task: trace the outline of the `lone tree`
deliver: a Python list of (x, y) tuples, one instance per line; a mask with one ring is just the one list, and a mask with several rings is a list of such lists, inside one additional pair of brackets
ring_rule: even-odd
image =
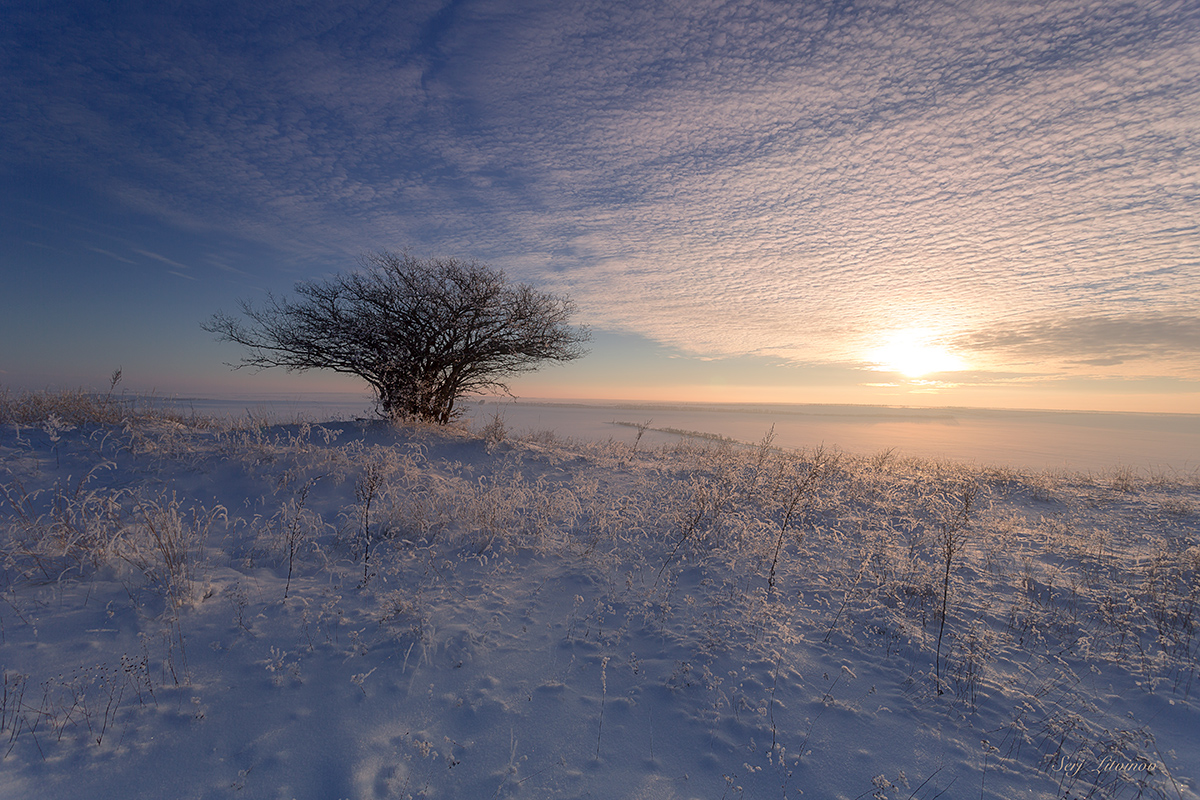
[(455, 401), (462, 395), (492, 389), (509, 390), (502, 378), (536, 369), (541, 361), (567, 361), (583, 357), (589, 333), (567, 324), (576, 309), (571, 299), (537, 291), (527, 284), (509, 285), (504, 273), (482, 264), (454, 259), (422, 259), (386, 251), (361, 257), (361, 270), (324, 280), (297, 283), (295, 302), (269, 295), (261, 308), (242, 300), (241, 309), (246, 321), (219, 311), (202, 328), (249, 351), (235, 367), (282, 368), (289, 371), (328, 370), (360, 376), (375, 390), (379, 414), (394, 419), (413, 418), (445, 424), (455, 417)]

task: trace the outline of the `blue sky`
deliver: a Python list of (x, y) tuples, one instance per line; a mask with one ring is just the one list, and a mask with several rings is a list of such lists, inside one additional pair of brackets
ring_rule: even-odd
[(0, 342), (0, 382), (15, 387), (105, 386), (118, 365), (129, 387), (185, 394), (356, 389), (337, 376), (229, 372), (239, 352), (199, 328), (213, 312), (354, 266), (359, 253), (387, 248), (483, 260), (543, 289), (570, 294), (595, 335), (591, 357), (514, 381), (521, 396), (867, 403), (1195, 411), (1200, 404), (1200, 6), (1190, 2), (534, 2), (84, 3), (4, 1), (0, 5)]

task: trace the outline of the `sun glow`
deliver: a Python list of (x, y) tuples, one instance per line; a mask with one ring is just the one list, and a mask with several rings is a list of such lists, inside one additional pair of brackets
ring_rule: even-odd
[(934, 373), (967, 370), (967, 364), (959, 357), (942, 346), (929, 342), (929, 337), (926, 332), (909, 330), (894, 333), (886, 343), (872, 352), (868, 359), (876, 364), (875, 370), (898, 372), (909, 378), (918, 378)]

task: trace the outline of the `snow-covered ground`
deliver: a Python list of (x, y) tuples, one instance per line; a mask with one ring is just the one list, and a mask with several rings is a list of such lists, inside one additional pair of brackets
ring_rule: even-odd
[(563, 432), (513, 434), (481, 417), (473, 430), (392, 427), (378, 422), (219, 425), (152, 418), (97, 425), (55, 417), (0, 429), (0, 667), (0, 798), (184, 797), (344, 798), (917, 798), (1200, 797), (1197, 705), (1200, 477), (1129, 470), (1068, 474), (806, 449), (682, 439), (572, 440)]

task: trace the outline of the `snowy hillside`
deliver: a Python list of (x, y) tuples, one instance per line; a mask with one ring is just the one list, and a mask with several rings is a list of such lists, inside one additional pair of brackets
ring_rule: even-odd
[(474, 432), (368, 423), (225, 424), (115, 408), (74, 418), (63, 409), (18, 412), (9, 404), (0, 434), (0, 667), (0, 798), (258, 798), (917, 798), (1200, 797), (1199, 659), (1200, 481), (1117, 472), (1102, 476), (1038, 473), (826, 452), (702, 441), (655, 447), (537, 435), (513, 439), (498, 422)]

